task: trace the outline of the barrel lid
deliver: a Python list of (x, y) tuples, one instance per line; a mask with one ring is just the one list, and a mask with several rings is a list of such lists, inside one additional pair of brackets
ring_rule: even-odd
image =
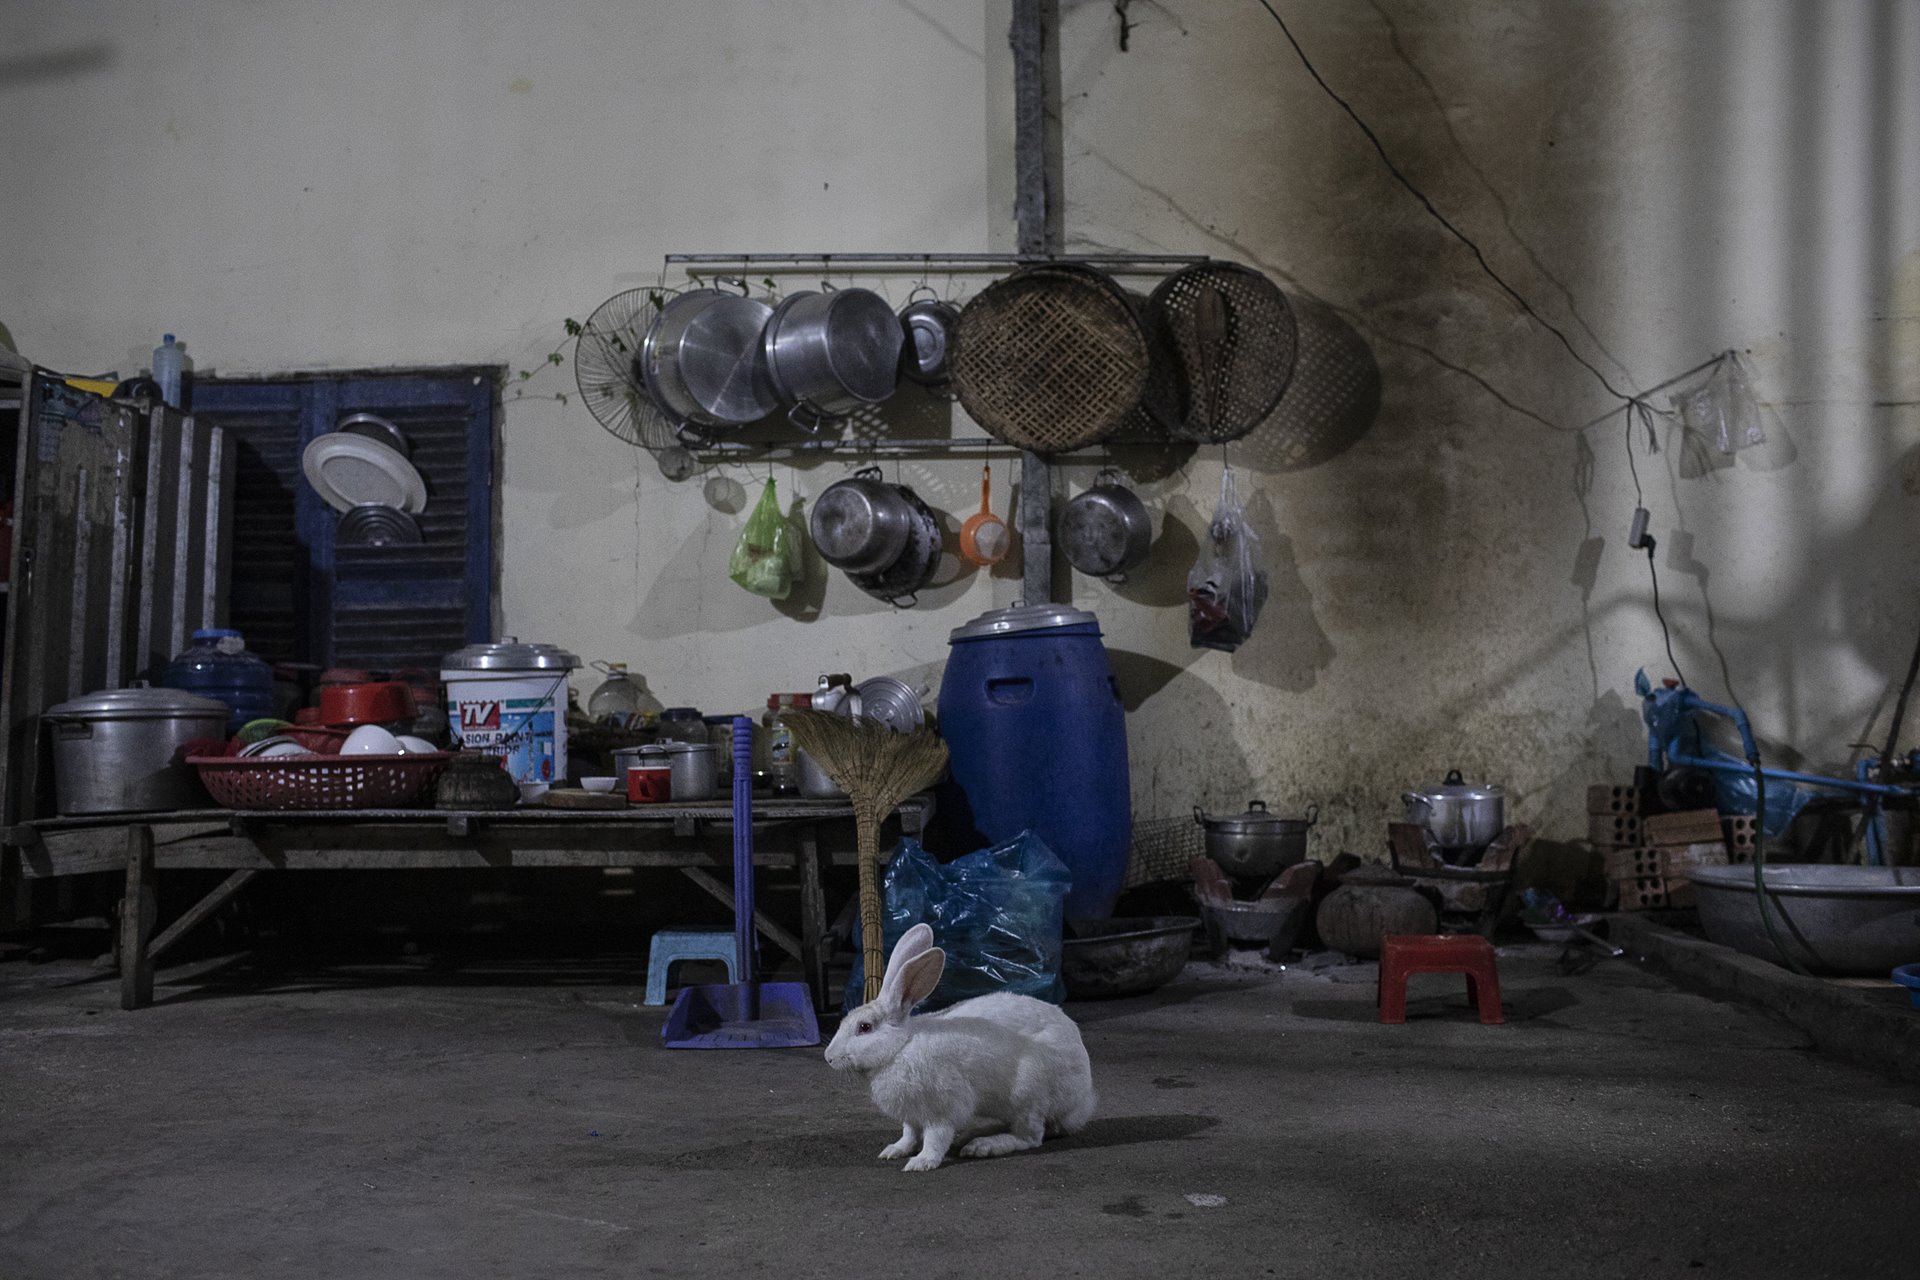
[(660, 719), (677, 721), (686, 720), (699, 720), (704, 719), (696, 708), (686, 707), (673, 707), (664, 709), (660, 714)]
[(1030, 604), (1017, 600), (1012, 606), (987, 612), (956, 629), (950, 634), (949, 643), (1085, 625), (1097, 627), (1097, 617), (1092, 612), (1061, 604)]
[(569, 671), (581, 667), (581, 660), (575, 655), (556, 646), (537, 642), (521, 642), (514, 636), (503, 636), (497, 641), (472, 644), (447, 655), (442, 661), (442, 669), (474, 671)]
[(225, 703), (188, 692), (169, 688), (136, 687), (125, 689), (97, 691), (52, 707), (44, 714), (50, 718), (101, 720), (158, 719), (217, 717), (224, 722), (231, 712)]

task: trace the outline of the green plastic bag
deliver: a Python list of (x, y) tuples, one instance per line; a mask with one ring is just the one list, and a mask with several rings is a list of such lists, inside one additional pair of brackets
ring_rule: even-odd
[(761, 498), (748, 518), (740, 538), (730, 557), (729, 575), (734, 582), (751, 592), (775, 600), (785, 599), (800, 576), (800, 550), (792, 529), (781, 511), (774, 480), (770, 477), (765, 485)]

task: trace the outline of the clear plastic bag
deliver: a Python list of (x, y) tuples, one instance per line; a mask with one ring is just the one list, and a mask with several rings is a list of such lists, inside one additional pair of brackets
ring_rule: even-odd
[(1268, 593), (1268, 576), (1261, 562), (1259, 542), (1237, 497), (1231, 468), (1223, 472), (1221, 499), (1209, 527), (1209, 537), (1187, 579), (1190, 645), (1232, 652), (1249, 637)]
[[(1011, 841), (941, 864), (913, 839), (903, 839), (886, 868), (882, 885), (883, 953), (889, 955), (900, 937), (916, 923), (928, 922), (946, 956), (945, 971), (935, 992), (921, 1008), (938, 1009), (971, 997), (1004, 990), (1059, 1004), (1066, 996), (1061, 973), (1064, 902), (1071, 884), (1071, 872), (1036, 835), (1025, 831)], [(853, 966), (845, 995), (849, 1010), (864, 1002), (862, 942), (856, 922)]]
[(770, 476), (765, 485), (761, 498), (748, 518), (739, 540), (730, 557), (729, 576), (734, 582), (753, 593), (775, 600), (786, 599), (799, 575), (800, 549), (796, 538), (780, 507), (774, 480)]
[(1669, 401), (1679, 413), (1686, 428), (1711, 439), (1720, 453), (1730, 455), (1742, 447), (1765, 443), (1765, 436), (1751, 384), (1736, 356), (1730, 352), (1714, 366), (1707, 379), (1696, 387), (1673, 393)]

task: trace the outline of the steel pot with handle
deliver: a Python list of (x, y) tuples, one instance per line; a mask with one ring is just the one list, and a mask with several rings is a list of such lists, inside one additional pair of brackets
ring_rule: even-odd
[(810, 534), (825, 561), (853, 574), (879, 573), (896, 563), (907, 548), (916, 524), (916, 512), (899, 487), (885, 482), (878, 467), (868, 467), (828, 487), (815, 502), (809, 517)]
[(1252, 800), (1243, 814), (1210, 818), (1197, 805), (1194, 810), (1195, 819), (1205, 830), (1206, 854), (1230, 875), (1269, 876), (1305, 859), (1308, 830), (1317, 823), (1318, 804), (1309, 806), (1304, 819), (1284, 818), (1269, 812), (1263, 800)]
[[(901, 373), (911, 381), (927, 387), (943, 387), (949, 384), (948, 359), (961, 314), (958, 307), (931, 294), (931, 290), (917, 289), (898, 315), (905, 337), (902, 353)], [(924, 291), (928, 296), (918, 297)]]
[(1466, 784), (1459, 769), (1448, 771), (1442, 783), (1409, 790), (1402, 795), (1406, 822), (1424, 827), (1440, 849), (1453, 851), (1483, 849), (1499, 836), (1504, 827), (1504, 789), (1497, 785)]
[(1146, 560), (1152, 541), (1152, 520), (1144, 504), (1134, 492), (1117, 482), (1117, 472), (1103, 471), (1092, 487), (1068, 501), (1061, 517), (1059, 535), (1067, 561), (1083, 574), (1123, 581), (1126, 573)]
[(740, 295), (716, 289), (691, 289), (666, 301), (651, 322), (643, 340), (638, 364), (647, 390), (659, 406), (678, 423), (710, 427), (731, 427), (750, 423), (777, 411), (781, 402), (767, 366), (763, 342), (773, 310), (768, 304), (744, 295), (744, 282), (730, 281), (743, 289)]
[(895, 391), (905, 336), (900, 319), (882, 296), (862, 288), (836, 290), (823, 284), (822, 291), (804, 291), (787, 296), (771, 313), (762, 340), (763, 357), (777, 395), (794, 423), (814, 431), (824, 422), (889, 398)]
[(229, 709), (225, 703), (176, 689), (135, 688), (97, 692), (52, 707), (41, 717), (51, 728), (57, 809), (64, 815), (190, 808), (208, 803), (192, 767), (185, 762), (186, 749), (193, 743), (205, 743), (210, 754), (224, 749)]

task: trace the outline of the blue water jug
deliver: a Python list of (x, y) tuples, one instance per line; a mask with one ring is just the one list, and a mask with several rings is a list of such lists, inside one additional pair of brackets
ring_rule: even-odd
[(249, 721), (273, 716), (277, 710), (271, 665), (246, 649), (240, 631), (217, 628), (193, 631), (192, 643), (167, 664), (161, 684), (224, 702), (232, 712), (226, 727), (229, 736)]
[(1062, 605), (1019, 605), (989, 612), (954, 631), (938, 701), (939, 728), (951, 751), (951, 782), (940, 802), (948, 835), (970, 848), (1006, 841), (1031, 829), (1073, 873), (1065, 913), (1068, 920), (1109, 917), (1124, 884), (1130, 851), (1131, 817), (1125, 715), (1093, 613)]

